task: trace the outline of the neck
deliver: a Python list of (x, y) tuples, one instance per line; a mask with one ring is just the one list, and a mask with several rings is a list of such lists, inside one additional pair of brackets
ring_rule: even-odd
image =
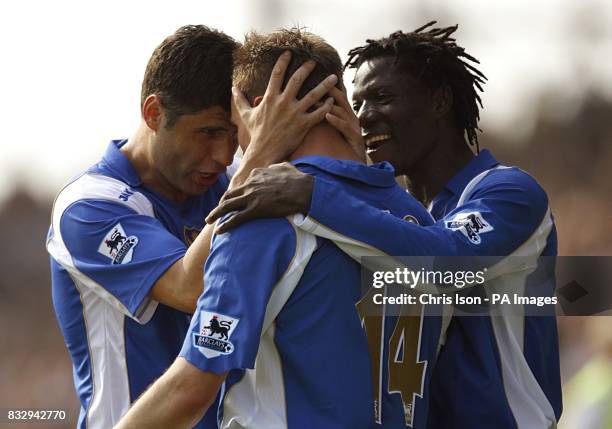
[(431, 201), (444, 187), (446, 183), (467, 165), (474, 156), (474, 155), (464, 138), (462, 133), (453, 132), (446, 135), (442, 135), (434, 145), (433, 150), (410, 171), (407, 175), (410, 180), (413, 191), (423, 203), (427, 206)]
[(322, 123), (313, 127), (306, 135), (301, 145), (290, 155), (289, 160), (290, 161), (306, 156), (326, 156), (341, 160), (348, 160), (361, 162), (358, 156), (338, 131), (326, 123)]
[(179, 203), (185, 202), (189, 197), (177, 191), (167, 180), (155, 166), (152, 150), (152, 143), (153, 133), (144, 122), (142, 122), (136, 132), (121, 149), (123, 153), (135, 169), (145, 187), (159, 194), (172, 201)]

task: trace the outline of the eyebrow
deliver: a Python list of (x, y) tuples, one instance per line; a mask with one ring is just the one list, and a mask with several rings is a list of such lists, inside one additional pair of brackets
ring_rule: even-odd
[(366, 84), (364, 88), (360, 91), (354, 91), (352, 96), (353, 100), (357, 99), (358, 100), (362, 98), (364, 97), (361, 95), (367, 95), (373, 92), (380, 91), (380, 90), (393, 91), (393, 89), (389, 86), (384, 84), (382, 85), (374, 83), (369, 83), (371, 84)]
[(198, 127), (196, 131), (203, 132), (211, 132), (224, 131), (228, 131), (232, 133), (234, 133), (237, 131), (237, 127), (232, 124), (233, 125), (222, 125), (224, 126), (216, 125)]
[(366, 92), (370, 92), (378, 90), (391, 90), (393, 89), (389, 86), (385, 84), (370, 83), (365, 86), (364, 91)]

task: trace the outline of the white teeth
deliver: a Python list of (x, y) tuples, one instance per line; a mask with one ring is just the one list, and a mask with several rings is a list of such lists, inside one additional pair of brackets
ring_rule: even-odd
[(389, 134), (383, 134), (379, 135), (367, 138), (365, 143), (367, 144), (365, 145), (369, 145), (376, 142), (387, 140), (391, 138), (391, 135)]

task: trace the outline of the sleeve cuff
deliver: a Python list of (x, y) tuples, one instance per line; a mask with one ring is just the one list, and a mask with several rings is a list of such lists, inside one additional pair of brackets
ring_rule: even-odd
[(311, 201), (310, 210), (306, 218), (313, 218), (319, 220), (325, 219), (325, 208), (330, 205), (328, 204), (333, 198), (333, 186), (321, 179), (322, 178), (315, 177)]
[(149, 297), (150, 292), (157, 281), (173, 264), (185, 255), (186, 249), (182, 249), (170, 256), (157, 265), (150, 275), (147, 276), (137, 293), (132, 299), (128, 308), (131, 318), (141, 324), (146, 324), (153, 316), (157, 307), (158, 302)]

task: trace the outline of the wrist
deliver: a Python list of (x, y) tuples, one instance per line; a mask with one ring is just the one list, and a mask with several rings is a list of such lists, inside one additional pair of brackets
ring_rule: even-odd
[(228, 189), (233, 189), (245, 183), (250, 174), (252, 170), (256, 168), (265, 167), (264, 163), (257, 155), (247, 150), (241, 159), (240, 164), (238, 168), (232, 177), (229, 184)]
[(282, 136), (277, 132), (268, 131), (270, 132), (255, 132), (251, 134), (250, 144), (244, 154), (252, 157), (257, 164), (257, 167), (266, 167), (286, 160), (288, 156), (295, 148), (292, 148), (292, 143)]

